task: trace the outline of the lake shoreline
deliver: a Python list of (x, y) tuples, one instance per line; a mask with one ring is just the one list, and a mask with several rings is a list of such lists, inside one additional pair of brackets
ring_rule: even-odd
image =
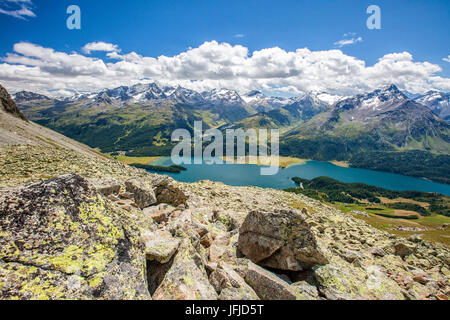
[[(372, 172), (388, 173), (405, 177), (420, 179), (430, 183), (448, 186), (447, 184), (434, 181), (430, 179), (422, 177), (417, 177), (384, 171), (375, 170), (362, 168), (352, 167), (349, 162), (345, 161), (332, 160), (326, 161), (322, 161), (292, 157), (279, 156), (279, 163), (278, 167), (283, 170), (296, 166), (303, 165), (312, 162), (317, 162), (328, 163), (340, 168), (351, 168), (355, 169), (368, 170)], [(109, 156), (126, 165), (132, 164), (153, 165), (163, 165), (167, 160), (168, 156), (135, 157), (130, 157), (122, 155), (117, 156)], [(258, 158), (258, 162), (253, 165), (262, 166), (269, 166), (270, 162), (269, 157), (265, 161)], [(238, 162), (236, 158), (231, 164), (249, 165), (249, 158), (247, 155), (244, 162)], [(228, 158), (224, 156), (222, 159), (226, 162)], [(436, 191), (428, 191), (432, 193)], [(422, 189), (417, 191), (423, 191)]]
[[(187, 168), (187, 171), (169, 175), (175, 179), (182, 182), (196, 182), (202, 180), (207, 180), (220, 182), (232, 186), (254, 186), (264, 188), (282, 189), (291, 188), (295, 186), (291, 180), (292, 177), (300, 177), (306, 179), (311, 179), (322, 176), (329, 177), (342, 182), (349, 183), (355, 183), (359, 182), (391, 190), (400, 191), (411, 191), (434, 192), (450, 196), (450, 185), (425, 180), (420, 178), (386, 172), (352, 167), (340, 166), (330, 162), (325, 162), (310, 160), (300, 161), (297, 159), (296, 163), (291, 164), (283, 170), (279, 170), (275, 175), (266, 176), (261, 174), (261, 165), (231, 163), (224, 166), (223, 164), (210, 164), (203, 160), (203, 164), (181, 164)], [(172, 164), (170, 157), (162, 157), (151, 164), (166, 166)]]

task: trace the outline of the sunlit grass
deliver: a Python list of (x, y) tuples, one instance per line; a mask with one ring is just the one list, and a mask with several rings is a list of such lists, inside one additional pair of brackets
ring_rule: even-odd
[(122, 155), (117, 155), (119, 156), (113, 156), (115, 159), (124, 164), (130, 164), (134, 163), (139, 164), (144, 164), (144, 165), (148, 164), (153, 161), (160, 158), (161, 157), (130, 157)]
[[(446, 223), (450, 223), (450, 217), (434, 214), (427, 217), (423, 217), (419, 215), (420, 219), (414, 220), (410, 220), (402, 219), (397, 216), (396, 219), (376, 215), (376, 212), (380, 213), (381, 212), (387, 213), (391, 210), (391, 214), (395, 214), (393, 209), (387, 208), (383, 210), (371, 210), (364, 206), (353, 204), (336, 204), (335, 206), (345, 213), (351, 214), (356, 218), (364, 221), (373, 227), (396, 235), (402, 237), (407, 238), (414, 234), (420, 234), (424, 240), (442, 243), (450, 246), (450, 229), (442, 230), (442, 225)], [(396, 229), (400, 227), (407, 228), (418, 228), (423, 230), (406, 231)], [(360, 211), (368, 213), (368, 217), (354, 213), (349, 213), (352, 211)]]
[[(286, 157), (280, 156), (278, 159), (278, 166), (282, 168), (286, 168), (292, 165), (297, 164), (304, 164), (307, 160), (308, 159), (304, 159), (292, 157)], [(274, 159), (272, 159), (269, 155), (268, 157), (264, 157), (258, 156), (256, 159), (257, 165), (266, 166), (268, 166), (275, 163)], [(245, 157), (245, 160), (240, 161), (236, 158), (234, 159), (224, 156), (223, 158), (225, 161), (230, 160), (237, 164), (250, 164), (250, 157), (248, 156)]]

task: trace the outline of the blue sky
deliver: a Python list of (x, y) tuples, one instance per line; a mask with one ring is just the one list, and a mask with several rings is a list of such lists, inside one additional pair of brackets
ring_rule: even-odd
[[(299, 48), (307, 48), (312, 51), (339, 49), (346, 55), (365, 62), (367, 66), (372, 66), (387, 54), (407, 52), (418, 62), (428, 62), (438, 66), (443, 70), (433, 74), (448, 80), (450, 76), (450, 62), (444, 61), (450, 54), (450, 2), (446, 0), (413, 1), (409, 0), (381, 1), (346, 0), (338, 1), (318, 0), (314, 1), (220, 0), (209, 1), (197, 0), (114, 1), (16, 0), (0, 0), (2, 10), (11, 10), (26, 6), (35, 16), (25, 15), (24, 19), (0, 13), (0, 29), (2, 33), (0, 44), (0, 57), (6, 57), (8, 53), (14, 53), (13, 46), (18, 43), (25, 42), (67, 53), (75, 51), (82, 54), (81, 48), (88, 43), (100, 41), (117, 45), (123, 54), (133, 52), (145, 57), (174, 56), (213, 40), (233, 46), (238, 45), (248, 48), (249, 54), (267, 48), (278, 47), (289, 53)], [(66, 25), (66, 7), (76, 3), (81, 9), (82, 30), (67, 30)], [(381, 7), (382, 30), (369, 30), (366, 26), (366, 9), (371, 3)], [(334, 43), (345, 38), (362, 38), (359, 42), (341, 47)], [(106, 63), (111, 61), (103, 52), (95, 51), (89, 57), (99, 57)], [(442, 87), (447, 88), (447, 81)]]

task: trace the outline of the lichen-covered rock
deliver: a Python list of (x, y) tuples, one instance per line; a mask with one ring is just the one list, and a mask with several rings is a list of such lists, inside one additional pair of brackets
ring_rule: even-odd
[(270, 267), (283, 270), (287, 270), (298, 271), (310, 268), (315, 265), (320, 264), (326, 264), (328, 261), (321, 247), (304, 216), (298, 212), (291, 210), (276, 210), (271, 212), (265, 211), (252, 211), (246, 218), (240, 229), (238, 247), (241, 252), (254, 262)]
[(259, 299), (257, 295), (253, 289), (246, 283), (244, 279), (229, 266), (221, 262), (215, 270), (210, 276), (210, 282), (215, 289), (219, 296), (219, 300), (257, 300)]
[(181, 240), (173, 237), (167, 232), (158, 231), (154, 232), (148, 232), (142, 236), (145, 244), (145, 252), (147, 260), (157, 260), (158, 262), (163, 264), (168, 262), (176, 252), (180, 244)]
[(301, 281), (291, 285), (291, 287), (294, 291), (296, 295), (296, 299), (299, 300), (318, 300), (319, 298), (319, 293), (316, 287), (311, 285), (305, 281)]
[(217, 299), (217, 293), (208, 281), (208, 277), (200, 255), (191, 244), (188, 239), (184, 239), (181, 245), (161, 283), (151, 297), (156, 300), (213, 300)]
[(0, 297), (4, 299), (149, 299), (144, 270), (145, 259), (138, 229), (135, 222), (101, 195), (84, 179), (78, 175), (68, 174), (36, 185), (8, 190), (0, 193)]
[(92, 178), (88, 179), (89, 183), (93, 185), (99, 193), (103, 194), (103, 195), (107, 196), (120, 193), (121, 188), (121, 184), (115, 179), (111, 177), (106, 177), (102, 178)]
[(152, 218), (155, 222), (159, 223), (163, 222), (167, 222), (169, 219), (170, 214), (175, 210), (175, 208), (167, 204), (159, 204), (159, 205), (151, 207), (146, 208), (143, 210), (143, 214)]
[(414, 246), (411, 245), (404, 242), (399, 242), (394, 245), (395, 254), (401, 257), (404, 257), (413, 253), (415, 250)]
[(295, 300), (297, 299), (295, 291), (291, 288), (289, 284), (281, 279), (270, 272), (255, 264), (249, 261), (247, 271), (245, 279), (248, 284), (253, 288), (258, 296), (263, 300)]
[(403, 300), (404, 296), (400, 287), (382, 271), (381, 267), (372, 265), (365, 268), (357, 268), (353, 267), (346, 261), (336, 258), (332, 263), (322, 266), (316, 267), (314, 271), (315, 277), (320, 290), (327, 299), (332, 300)]
[(188, 199), (188, 197), (180, 188), (176, 186), (175, 182), (171, 179), (167, 177), (163, 177), (162, 179), (155, 184), (155, 190), (156, 198), (158, 203), (163, 203), (170, 204), (176, 206), (180, 205), (185, 204)]
[(156, 203), (157, 201), (153, 187), (148, 180), (142, 179), (136, 180), (138, 179), (132, 179), (125, 182), (126, 190), (134, 195), (134, 202), (138, 205), (141, 210), (152, 205)]

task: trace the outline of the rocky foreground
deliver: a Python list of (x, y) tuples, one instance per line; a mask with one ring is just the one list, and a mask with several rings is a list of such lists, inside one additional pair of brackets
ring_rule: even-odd
[(443, 245), (426, 242), (417, 237), (403, 239), (378, 230), (355, 218), (307, 197), (277, 190), (248, 187), (232, 187), (208, 181), (189, 184), (179, 183), (168, 177), (149, 173), (97, 156), (90, 156), (55, 146), (8, 145), (0, 148), (0, 298), (5, 299), (249, 299), (447, 299), (450, 294), (449, 249)]

